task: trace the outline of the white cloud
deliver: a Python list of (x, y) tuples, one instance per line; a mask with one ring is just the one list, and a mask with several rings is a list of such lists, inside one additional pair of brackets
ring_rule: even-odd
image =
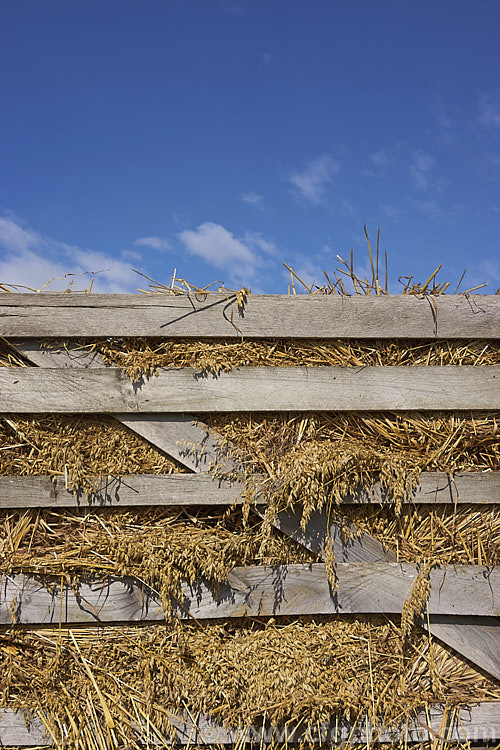
[(212, 222), (205, 222), (193, 230), (185, 230), (179, 233), (178, 237), (188, 253), (200, 257), (213, 266), (226, 272), (231, 280), (244, 283), (259, 278), (260, 274), (260, 268), (265, 266), (268, 270), (273, 261), (269, 258), (276, 255), (280, 252), (274, 243), (262, 237), (261, 233), (248, 233), (241, 238), (236, 237), (222, 225)]
[(495, 128), (500, 127), (500, 96), (491, 94), (482, 94), (479, 103), (479, 122), (487, 128)]
[(122, 259), (130, 261), (141, 261), (143, 256), (140, 252), (134, 251), (129, 249), (125, 249), (121, 251), (120, 255)]
[[(300, 265), (293, 269), (297, 275), (303, 282), (309, 286), (315, 285), (320, 286), (327, 282), (324, 276), (322, 268), (311, 260), (306, 260)], [(299, 282), (295, 278), (295, 285), (297, 292), (301, 291)], [(287, 279), (291, 279), (289, 275)]]
[(424, 191), (428, 189), (430, 185), (430, 173), (433, 168), (435, 163), (433, 157), (429, 154), (417, 150), (413, 155), (409, 168), (410, 175), (416, 189)]
[(36, 246), (40, 241), (40, 236), (36, 233), (23, 229), (18, 223), (11, 219), (7, 218), (0, 218), (0, 247), (3, 247), (13, 252), (26, 252), (31, 248)]
[(275, 243), (264, 238), (261, 233), (255, 232), (247, 232), (242, 239), (244, 243), (254, 250), (259, 250), (268, 255), (277, 256), (281, 254)]
[(391, 161), (391, 157), (390, 157), (387, 149), (382, 148), (376, 152), (370, 155), (370, 158), (373, 164), (378, 167), (387, 167)]
[[(137, 277), (127, 264), (105, 253), (86, 250), (57, 241), (32, 230), (23, 228), (17, 221), (9, 218), (0, 218), (0, 284), (23, 285), (39, 291), (44, 286), (47, 290), (58, 291), (67, 289), (71, 284), (74, 288), (83, 289), (88, 288), (92, 274), (96, 273), (93, 288), (93, 292), (116, 293), (133, 291), (137, 290)], [(68, 278), (60, 278), (69, 274)]]
[(242, 201), (253, 205), (259, 208), (262, 208), (264, 199), (263, 196), (254, 192), (250, 192), (246, 193), (242, 193), (240, 197)]
[(171, 249), (170, 243), (165, 239), (158, 236), (146, 236), (135, 240), (134, 244), (137, 246), (148, 247), (152, 249), (159, 250), (167, 250)]
[(317, 204), (321, 203), (325, 195), (327, 187), (338, 173), (340, 168), (340, 163), (328, 155), (323, 155), (318, 158), (308, 163), (303, 171), (299, 171), (295, 172), (290, 176), (289, 181), (292, 186), (292, 193), (296, 198), (312, 202)]
[(415, 202), (415, 207), (422, 213), (427, 216), (431, 218), (439, 218), (444, 217), (446, 213), (436, 200), (419, 200)]
[(396, 222), (400, 221), (401, 217), (401, 211), (398, 207), (387, 203), (385, 203), (380, 206), (381, 209), (388, 218)]

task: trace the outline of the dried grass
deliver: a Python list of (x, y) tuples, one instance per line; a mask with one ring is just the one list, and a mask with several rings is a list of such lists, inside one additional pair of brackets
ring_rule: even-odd
[(475, 366), (500, 365), (500, 340), (437, 340), (433, 341), (415, 340), (299, 340), (243, 340), (239, 342), (201, 339), (176, 340), (133, 338), (126, 339), (110, 338), (90, 342), (70, 340), (52, 340), (45, 345), (50, 348), (63, 348), (75, 353), (97, 352), (101, 354), (105, 364), (124, 368), (132, 381), (157, 375), (159, 369), (173, 367), (189, 367), (208, 373), (227, 372), (236, 367), (343, 366), (365, 366), (369, 365), (416, 366), (469, 365)]
[(261, 525), (256, 518), (251, 524), (244, 524), (239, 510), (146, 507), (139, 509), (111, 509), (63, 511), (50, 510), (0, 511), (0, 575), (22, 572), (40, 577), (67, 576), (72, 582), (111, 575), (134, 577), (158, 592), (167, 614), (170, 609), (170, 596), (182, 599), (181, 585), (184, 580), (192, 583), (202, 577), (214, 586), (226, 580), (231, 569), (238, 565), (271, 564), (314, 561), (316, 557), (292, 540), (276, 532), (264, 547), (262, 543)]
[[(262, 525), (255, 516), (246, 524), (239, 508), (228, 511), (212, 509), (153, 508), (62, 511), (51, 510), (3, 511), (0, 515), (0, 575), (23, 573), (43, 577), (66, 576), (74, 582), (111, 575), (135, 577), (159, 593), (166, 611), (169, 612), (170, 596), (180, 598), (182, 581), (193, 582), (203, 576), (213, 587), (226, 580), (232, 568), (242, 565), (263, 564), (274, 565), (316, 561), (316, 555), (275, 530), (265, 538)], [(399, 516), (390, 508), (345, 506), (331, 514), (331, 521), (344, 526), (346, 539), (352, 532), (351, 524), (361, 532), (369, 533), (398, 554), (398, 559), (405, 562), (443, 564), (465, 563), (492, 566), (500, 562), (500, 509), (496, 507), (480, 509), (476, 506), (461, 506), (456, 509), (439, 506), (405, 506)]]
[[(268, 532), (275, 514), (282, 508), (297, 505), (302, 508), (304, 528), (313, 510), (342, 506), (343, 498), (360, 490), (368, 490), (378, 479), (398, 515), (404, 502), (418, 484), (421, 471), (437, 470), (452, 474), (457, 471), (480, 470), (498, 470), (500, 466), (500, 441), (498, 435), (498, 413), (370, 413), (331, 413), (210, 415), (206, 420), (223, 438), (220, 448), (220, 458), (236, 467), (243, 466), (243, 472), (235, 469), (228, 476), (238, 477), (246, 483), (247, 509), (257, 497), (268, 502), (267, 527)], [(229, 474), (215, 465), (212, 470), (221, 477)]]
[(355, 721), (364, 713), (374, 722), (393, 727), (431, 702), (442, 701), (449, 707), (484, 700), (500, 700), (500, 689), (493, 682), (420, 632), (414, 631), (401, 652), (402, 634), (397, 622), (388, 618), (322, 618), (288, 621), (235, 621), (205, 625), (202, 629), (195, 624), (127, 628), (34, 630), (30, 632), (10, 628), (0, 636), (3, 665), (0, 677), (1, 703), (30, 711), (48, 711), (50, 731), (59, 742), (63, 725), (68, 732), (64, 746), (74, 747), (78, 735), (80, 747), (93, 747), (88, 738), (100, 731), (103, 747), (135, 744), (135, 729), (140, 717), (164, 737), (169, 736), (171, 715), (196, 717), (201, 713), (226, 726), (252, 726), (265, 720), (269, 725), (282, 725), (288, 721), (299, 721), (307, 728), (335, 717)]
[(47, 475), (52, 477), (61, 476), (66, 478), (69, 489), (82, 489), (89, 494), (94, 489), (93, 476), (119, 476), (138, 473), (159, 474), (181, 473), (186, 470), (176, 462), (133, 432), (110, 417), (81, 415), (49, 416), (45, 415), (21, 416), (12, 415), (8, 417), (0, 417), (0, 475)]
[[(171, 622), (161, 626), (26, 630), (9, 626), (0, 633), (0, 705), (47, 713), (51, 736), (58, 746), (91, 750), (137, 746), (137, 723), (144, 723), (168, 745), (172, 714), (196, 717), (201, 711), (227, 726), (300, 721), (309, 728), (333, 716), (354, 720), (366, 713), (373, 722), (395, 726), (418, 709), (439, 700), (448, 706), (500, 699), (499, 685), (413, 626), (414, 614), (426, 600), (426, 573), (432, 563), (499, 564), (500, 514), (498, 507), (400, 506), (422, 471), (500, 470), (498, 413), (335, 414), (231, 415), (202, 416), (224, 437), (220, 452), (238, 465), (242, 462), (251, 500), (257, 473), (270, 507), (266, 525), (243, 517), (240, 508), (228, 512), (166, 508), (77, 511), (3, 511), (0, 516), (0, 572), (69, 577), (72, 581), (111, 574), (135, 576), (160, 592), (164, 605), (178, 593), (181, 581), (205, 576), (215, 587), (236, 564), (309, 562), (314, 556), (271, 529), (269, 520), (282, 506), (302, 506), (304, 524), (313, 508), (328, 507), (333, 520), (374, 535), (402, 559), (424, 565), (401, 619), (383, 617), (272, 619), (200, 624)], [(241, 342), (121, 339), (66, 343), (66, 347), (97, 350), (108, 364), (125, 368), (132, 380), (153, 375), (162, 367), (191, 367), (211, 373), (243, 366), (500, 365), (500, 341), (245, 341)], [(45, 416), (0, 418), (0, 474), (65, 476), (70, 486), (92, 492), (91, 476), (182, 472), (182, 468), (111, 418)], [(291, 268), (290, 293), (299, 283), (310, 294), (387, 294), (387, 270), (380, 281), (378, 237), (375, 259), (369, 247), (372, 278), (360, 279), (355, 273), (352, 255), (319, 287), (308, 287)], [(343, 506), (341, 497), (380, 478), (393, 503), (389, 507)], [(438, 268), (423, 284), (404, 278), (402, 294), (445, 294), (450, 284), (436, 281)], [(210, 289), (199, 290), (174, 276), (170, 287), (150, 280), (148, 294), (210, 294)], [(0, 366), (29, 366), (28, 361), (0, 339)], [(250, 291), (221, 289), (239, 307)]]

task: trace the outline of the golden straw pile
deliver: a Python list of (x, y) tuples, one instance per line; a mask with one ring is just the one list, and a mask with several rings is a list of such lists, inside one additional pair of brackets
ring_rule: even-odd
[[(203, 577), (215, 588), (236, 565), (313, 562), (315, 555), (275, 530), (271, 523), (280, 508), (300, 507), (304, 526), (313, 509), (328, 508), (331, 520), (343, 525), (346, 536), (354, 529), (373, 535), (402, 560), (423, 565), (462, 563), (493, 566), (500, 561), (500, 514), (498, 506), (403, 505), (422, 471), (500, 471), (499, 413), (326, 413), (292, 414), (222, 414), (199, 417), (220, 435), (219, 455), (235, 467), (230, 477), (245, 482), (248, 503), (228, 509), (169, 508), (0, 511), (0, 571), (3, 576), (20, 572), (77, 586), (80, 580), (111, 575), (134, 576), (158, 592), (168, 614), (170, 597), (179, 597), (181, 583)], [(374, 723), (396, 726), (424, 706), (440, 701), (451, 707), (486, 700), (500, 700), (500, 685), (433, 639), (407, 618), (357, 617), (234, 620), (225, 622), (181, 622), (167, 618), (163, 626), (37, 629), (6, 627), (0, 632), (0, 705), (23, 709), (44, 717), (54, 745), (89, 750), (138, 746), (137, 727), (143, 725), (166, 745), (170, 741), (173, 717), (206, 715), (228, 727), (297, 721), (305, 727), (337, 717), (355, 722), (366, 714)], [(131, 380), (154, 376), (159, 368), (183, 366), (214, 373), (240, 366), (409, 365), (500, 365), (500, 341), (244, 341), (109, 339), (96, 341), (46, 342), (47, 346), (99, 352), (107, 365), (125, 368)], [(46, 475), (65, 478), (68, 488), (92, 493), (94, 478), (146, 473), (168, 474), (187, 470), (110, 417), (0, 415), (0, 475)], [(387, 282), (378, 282), (378, 242), (372, 281), (356, 278), (352, 257), (324, 287), (307, 290), (311, 293), (346, 293), (352, 285), (357, 293), (387, 293)], [(379, 478), (390, 502), (381, 506), (352, 506), (342, 503), (344, 495), (369, 486)], [(436, 271), (424, 285), (405, 279), (404, 294), (444, 294), (449, 285), (436, 282)], [(0, 366), (19, 367), (31, 364), (7, 342), (0, 342)], [(147, 293), (209, 293), (176, 279), (177, 286), (150, 284)], [(257, 494), (269, 507), (264, 521), (251, 510)], [(290, 268), (292, 292), (300, 280)], [(241, 290), (238, 304), (249, 291)]]
[[(374, 721), (397, 726), (424, 704), (441, 699), (450, 706), (482, 700), (500, 700), (500, 688), (424, 635), (414, 633), (401, 652), (401, 632), (397, 621), (382, 617), (304, 618), (298, 620), (249, 620), (199, 624), (91, 629), (5, 630), (1, 637), (5, 661), (0, 683), (5, 702), (40, 715), (47, 711), (50, 735), (58, 741), (63, 723), (69, 729), (68, 746), (101, 747), (135, 746), (137, 726), (143, 724), (168, 744), (173, 718), (184, 715), (191, 723), (201, 715), (209, 715), (229, 727), (259, 725), (264, 721), (274, 727), (294, 720), (307, 727), (329, 720), (333, 713), (355, 722), (366, 714)], [(92, 737), (92, 720), (97, 737)]]

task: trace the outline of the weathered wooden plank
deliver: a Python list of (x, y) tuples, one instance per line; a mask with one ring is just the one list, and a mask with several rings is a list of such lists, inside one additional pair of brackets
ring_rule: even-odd
[(217, 505), (230, 506), (234, 504), (241, 504), (240, 488), (229, 483), (215, 480), (209, 475), (195, 474), (138, 475), (120, 477), (94, 478), (96, 490), (88, 497), (83, 493), (75, 493), (66, 488), (65, 482), (63, 478), (37, 477), (0, 476), (0, 508), (73, 508), (118, 507), (160, 505), (164, 506), (209, 505)]
[[(192, 414), (173, 413), (146, 418), (141, 415), (117, 414), (115, 418), (193, 471), (203, 471), (218, 458), (216, 448), (221, 442), (222, 438), (206, 425), (198, 421)], [(448, 475), (430, 472), (421, 474), (421, 484), (411, 499), (415, 502), (495, 503), (500, 501), (500, 473), (490, 472), (468, 472), (456, 473), (452, 480)], [(70, 352), (64, 349), (45, 349), (36, 340), (15, 340), (14, 345), (31, 361), (39, 367), (74, 367), (97, 368), (105, 365), (100, 354), (85, 350)], [(354, 496), (344, 498), (344, 502), (379, 502), (385, 500), (381, 491), (380, 484), (376, 483), (369, 494), (359, 493)], [(226, 468), (230, 471), (230, 466), (226, 463)]]
[[(400, 613), (416, 574), (416, 566), (404, 563), (339, 563), (336, 567), (337, 591), (332, 595), (324, 564), (299, 564), (284, 566), (254, 566), (232, 569), (226, 583), (221, 583), (216, 593), (201, 580), (192, 585), (184, 584), (182, 601), (176, 609), (180, 617), (193, 616), (198, 619), (253, 616), (342, 614), (357, 613)], [(58, 587), (52, 593), (34, 579), (20, 575), (3, 577), (0, 602), (0, 624), (39, 624), (56, 623), (77, 624), (104, 622), (131, 622), (164, 620), (164, 615), (156, 593), (147, 591), (132, 579), (112, 579), (102, 582), (81, 584), (78, 594), (64, 586), (62, 593)], [(431, 571), (431, 592), (428, 604), (429, 614), (496, 616), (499, 612), (500, 570), (489, 570), (481, 566), (449, 566)]]
[[(93, 483), (96, 488), (92, 494), (76, 493), (67, 488), (63, 478), (43, 476), (0, 476), (0, 508), (32, 508), (117, 507), (159, 505), (221, 505), (228, 506), (242, 503), (242, 488), (240, 484), (215, 479), (208, 474), (191, 474), (148, 475), (142, 474), (125, 476), (95, 477)], [(412, 497), (407, 498), (407, 503), (424, 504), (430, 503), (451, 504), (457, 503), (500, 504), (500, 473), (495, 472), (483, 473), (457, 474), (452, 482), (443, 475), (432, 473), (422, 475), (422, 486), (416, 490)], [(313, 541), (321, 529), (326, 530), (326, 520), (321, 517), (315, 525), (312, 521), (305, 536), (300, 530), (300, 514), (292, 514), (288, 511), (278, 515), (276, 526), (303, 545), (307, 537)], [(346, 496), (342, 501), (347, 504), (362, 504), (372, 502), (388, 502), (377, 483), (371, 491)], [(324, 537), (319, 545), (324, 547)], [(354, 561), (369, 561), (364, 558)], [(379, 560), (386, 559), (383, 555)]]
[[(437, 638), (453, 648), (457, 652), (463, 654), (467, 659), (487, 672), (500, 681), (500, 619), (491, 617), (464, 618), (436, 616), (430, 620), (430, 629), (432, 636)], [(424, 623), (424, 627), (429, 627)]]
[[(177, 737), (172, 744), (196, 746), (205, 745), (234, 745), (243, 746), (246, 742), (261, 746), (265, 743), (278, 743), (341, 746), (349, 741), (351, 746), (355, 744), (404, 742), (415, 743), (434, 741), (439, 737), (443, 740), (477, 743), (495, 742), (500, 735), (500, 703), (491, 701), (456, 709), (444, 708), (439, 705), (434, 705), (394, 727), (372, 727), (366, 716), (361, 716), (356, 724), (351, 724), (343, 720), (326, 722), (304, 731), (303, 725), (291, 722), (284, 726), (272, 726), (268, 725), (227, 729), (205, 716), (200, 716), (194, 724), (187, 716), (183, 718), (169, 717), (177, 730)], [(41, 719), (35, 717), (28, 730), (23, 712), (2, 708), (0, 712), (0, 747), (17, 746), (24, 747), (53, 746)], [(157, 736), (150, 724), (141, 732), (138, 726), (137, 739), (139, 743), (146, 742), (150, 745), (164, 745), (164, 738)]]
[[(434, 472), (423, 472), (420, 477), (420, 485), (408, 500), (415, 503), (435, 503), (452, 504), (456, 503), (483, 504), (493, 504), (500, 503), (500, 472), (457, 472), (452, 478), (444, 473)], [(371, 502), (386, 501), (387, 499), (377, 483), (368, 497)], [(354, 502), (360, 501), (365, 503), (366, 497), (361, 494), (354, 498)]]
[(410, 296), (322, 296), (250, 295), (242, 311), (238, 310), (234, 298), (221, 295), (184, 296), (156, 295), (0, 294), (0, 337), (104, 337), (109, 336), (212, 337), (237, 338), (241, 335), (256, 338), (311, 338), (312, 331), (316, 339), (349, 338), (498, 338), (500, 334), (500, 300), (494, 295), (422, 297)]
[(302, 511), (285, 510), (276, 515), (274, 526), (303, 546), (325, 558), (326, 544), (329, 534), (332, 544), (332, 549), (337, 562), (365, 562), (396, 561), (396, 555), (371, 535), (363, 533), (358, 536), (356, 527), (351, 524), (350, 529), (355, 536), (347, 540), (343, 537), (341, 524), (329, 522), (328, 511), (312, 511), (306, 530), (301, 529)]
[(321, 746), (328, 744), (335, 746), (378, 743), (399, 743), (435, 742), (437, 738), (447, 741), (468, 741), (476, 743), (485, 743), (498, 740), (500, 728), (500, 703), (492, 701), (457, 709), (444, 709), (438, 705), (429, 706), (428, 711), (417, 712), (395, 727), (373, 727), (366, 716), (361, 716), (357, 722), (352, 724), (343, 720), (326, 722), (307, 729), (293, 721), (284, 726), (255, 726), (248, 729), (225, 729), (202, 715), (195, 726), (192, 721), (186, 720), (182, 723), (176, 719), (174, 723), (177, 728), (179, 744), (229, 744), (241, 746), (245, 741), (261, 746), (265, 743), (280, 743)]
[(16, 368), (0, 368), (0, 394), (3, 413), (31, 413), (41, 411), (55, 413), (103, 413), (210, 412), (279, 411), (351, 411), (463, 409), (471, 410), (500, 408), (500, 367), (445, 366), (432, 368), (416, 367), (376, 367), (354, 368), (323, 367), (313, 368), (244, 368), (215, 376), (203, 376), (188, 369), (163, 370), (155, 377), (142, 384), (132, 384), (125, 372), (119, 368), (88, 369)]

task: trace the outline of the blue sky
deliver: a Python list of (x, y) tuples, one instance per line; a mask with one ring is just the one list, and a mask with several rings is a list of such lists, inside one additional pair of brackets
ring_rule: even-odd
[[(373, 241), (381, 228), (381, 249), (388, 251), (392, 291), (398, 291), (397, 276), (411, 272), (421, 281), (442, 262), (442, 278), (455, 282), (467, 267), (466, 287), (488, 281), (487, 293), (500, 287), (500, 4), (495, 1), (294, 0), (3, 0), (0, 15), (0, 283), (18, 283), (36, 287), (66, 272), (99, 271), (93, 290), (109, 292), (132, 291), (146, 283), (129, 270), (134, 267), (168, 285), (173, 271), (200, 287), (218, 279), (233, 288), (245, 285), (258, 292), (286, 292), (288, 278), (281, 262), (290, 264), (309, 282), (322, 283), (323, 268), (330, 273), (352, 247), (362, 272), (367, 262), (364, 223)], [(67, 280), (51, 286), (65, 289)]]

